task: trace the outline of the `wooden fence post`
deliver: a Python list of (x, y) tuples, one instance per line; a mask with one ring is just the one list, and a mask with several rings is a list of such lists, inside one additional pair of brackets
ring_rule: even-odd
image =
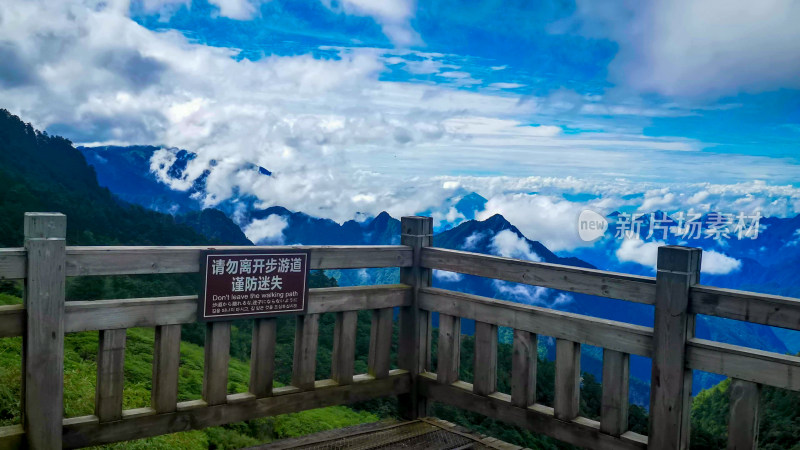
[(27, 317), (27, 325), (23, 343), (23, 411), (24, 423), (29, 449), (62, 449), (64, 340), (66, 216), (56, 213), (26, 213), (24, 219), (24, 240), (27, 253), (27, 274), (25, 280), (24, 301)]
[(432, 218), (414, 216), (401, 218), (401, 244), (413, 247), (413, 267), (400, 268), (400, 282), (412, 286), (412, 305), (400, 309), (400, 325), (398, 343), (398, 368), (408, 370), (412, 378), (411, 392), (398, 397), (400, 414), (407, 419), (414, 419), (421, 416), (427, 416), (427, 400), (418, 395), (417, 377), (419, 373), (430, 369), (430, 341), (431, 332), (430, 313), (418, 308), (419, 288), (430, 286), (432, 271), (421, 267), (420, 262), (421, 248), (432, 245), (433, 224)]
[(687, 313), (690, 286), (698, 283), (701, 263), (701, 249), (675, 246), (663, 246), (658, 248), (658, 254), (652, 368), (649, 431), (649, 449), (669, 450), (689, 448), (689, 425), (692, 383), (692, 371), (685, 366), (686, 341), (694, 335), (694, 315)]

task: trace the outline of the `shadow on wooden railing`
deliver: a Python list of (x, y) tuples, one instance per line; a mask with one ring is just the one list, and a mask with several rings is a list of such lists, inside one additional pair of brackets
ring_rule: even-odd
[[(630, 448), (673, 449), (687, 445), (692, 369), (733, 377), (729, 440), (739, 448), (756, 448), (760, 384), (800, 391), (800, 358), (694, 338), (694, 314), (704, 314), (800, 330), (800, 300), (698, 285), (701, 251), (682, 247), (660, 247), (657, 277), (644, 277), (433, 248), (431, 218), (403, 217), (400, 246), (309, 247), (311, 269), (400, 267), (402, 284), (310, 290), (308, 313), (297, 317), (292, 385), (273, 389), (276, 319), (254, 320), (249, 392), (227, 394), (230, 322), (207, 323), (203, 400), (177, 402), (180, 325), (196, 322), (196, 296), (65, 302), (64, 277), (77, 276), (198, 272), (201, 247), (65, 247), (66, 217), (56, 214), (28, 213), (25, 219), (25, 249), (0, 249), (0, 279), (25, 279), (25, 306), (0, 306), (0, 337), (24, 336), (24, 426), (0, 427), (0, 448), (74, 448), (153, 436), (385, 396), (398, 396), (400, 411), (407, 419), (427, 415), (429, 400), (457, 406), (582, 447), (604, 449)], [(652, 328), (460, 293), (431, 287), (431, 270), (436, 269), (654, 305), (655, 321)], [(96, 330), (100, 331), (95, 415), (63, 418), (63, 333)], [(122, 410), (123, 370), (126, 328), (156, 327), (151, 407)], [(627, 431), (629, 360), (631, 354), (653, 358), (649, 437)], [(579, 416), (581, 343), (604, 348), (601, 418), (599, 422)], [(537, 335), (556, 338), (556, 370), (553, 408), (536, 403)], [(319, 314), (336, 313), (331, 378), (315, 380)], [(513, 354), (510, 396), (496, 391), (497, 326), (513, 328)], [(476, 320), (474, 385), (459, 380), (460, 318)], [(356, 318), (358, 310), (373, 310), (367, 374), (354, 374)], [(398, 369), (390, 370), (393, 308), (399, 308)], [(437, 374), (431, 371), (431, 313), (439, 313)]]

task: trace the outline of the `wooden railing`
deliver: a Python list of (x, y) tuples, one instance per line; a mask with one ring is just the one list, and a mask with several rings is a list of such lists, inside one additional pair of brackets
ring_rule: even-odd
[[(760, 384), (800, 391), (800, 358), (694, 338), (694, 315), (703, 314), (800, 330), (800, 300), (697, 285), (701, 253), (698, 248), (660, 247), (657, 277), (644, 277), (433, 248), (431, 218), (403, 217), (401, 246), (309, 247), (311, 269), (399, 267), (401, 284), (310, 290), (308, 313), (297, 317), (291, 386), (273, 388), (276, 319), (254, 320), (249, 393), (227, 393), (230, 322), (207, 323), (203, 400), (177, 402), (180, 325), (196, 321), (196, 296), (65, 302), (65, 277), (76, 276), (198, 272), (200, 247), (65, 247), (66, 217), (54, 214), (26, 214), (24, 249), (0, 249), (0, 279), (25, 279), (24, 306), (0, 306), (0, 337), (23, 336), (23, 425), (0, 428), (0, 448), (74, 448), (171, 433), (384, 396), (398, 396), (400, 413), (409, 418), (427, 415), (430, 400), (477, 412), (584, 448), (678, 449), (688, 446), (691, 370), (696, 369), (732, 377), (729, 448), (756, 448)], [(449, 271), (652, 305), (656, 306), (653, 328), (482, 297), (431, 287), (432, 269)], [(99, 330), (95, 415), (63, 418), (63, 333)], [(123, 372), (126, 328), (155, 327), (152, 394), (150, 408), (122, 410)], [(629, 359), (631, 354), (652, 358), (650, 429), (647, 437), (627, 430)], [(579, 416), (581, 343), (603, 347), (602, 404), (600, 422)], [(557, 340), (554, 406), (536, 404), (537, 337), (546, 335)], [(315, 380), (319, 314), (336, 313), (331, 377), (325, 380)], [(496, 391), (498, 326), (513, 328), (511, 395)], [(461, 318), (476, 320), (474, 384), (459, 380)], [(354, 374), (356, 316), (358, 310), (373, 310), (367, 374)], [(391, 371), (392, 309), (399, 307), (398, 368)], [(431, 366), (431, 314), (439, 313), (437, 373)]]

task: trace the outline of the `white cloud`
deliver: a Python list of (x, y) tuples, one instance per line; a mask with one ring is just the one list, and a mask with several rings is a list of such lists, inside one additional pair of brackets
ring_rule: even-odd
[(220, 16), (238, 20), (248, 20), (253, 18), (257, 11), (255, 5), (248, 0), (207, 0), (212, 4), (218, 7)]
[[(624, 239), (615, 253), (619, 261), (624, 262), (634, 262), (649, 268), (656, 269), (658, 248), (664, 245), (664, 242), (654, 241), (644, 241), (637, 239)], [(702, 252), (701, 273), (712, 275), (724, 275), (739, 270), (742, 264), (740, 260), (728, 256), (713, 250), (708, 250)]]
[(701, 268), (701, 272), (712, 275), (725, 275), (737, 271), (741, 268), (742, 264), (740, 260), (733, 258), (721, 253), (712, 250), (710, 251), (704, 251), (702, 255)]
[(463, 274), (452, 272), (440, 270), (433, 270), (433, 277), (441, 281), (448, 282), (457, 282), (463, 280)]
[(794, 0), (708, 0), (704, 1), (684, 0), (665, 2), (622, 2), (614, 4), (582, 0), (578, 2), (578, 16), (584, 31), (593, 36), (609, 37), (619, 43), (619, 51), (609, 68), (611, 76), (637, 89), (669, 95), (692, 96), (722, 96), (745, 92), (760, 92), (786, 88), (800, 88), (800, 26), (800, 9)]
[(488, 87), (492, 89), (513, 89), (522, 87), (526, 86), (524, 84), (505, 82), (496, 82), (495, 83), (491, 83)]
[[(409, 21), (413, 18), (416, 5), (414, 0), (341, 0), (339, 4), (343, 11), (348, 14), (373, 17), (382, 27), (383, 32), (397, 45), (406, 47), (420, 42), (419, 36), (411, 26)], [(336, 4), (331, 0), (320, 0), (329, 8), (334, 9)]]
[(473, 250), (477, 249), (478, 244), (486, 237), (485, 233), (478, 232), (476, 231), (466, 237), (461, 247), (465, 251), (469, 250)]
[(243, 228), (244, 235), (253, 242), (258, 245), (276, 244), (280, 244), (284, 243), (283, 231), (288, 225), (288, 221), (283, 217), (277, 214), (273, 214), (264, 219), (258, 219), (254, 220)]
[(554, 291), (544, 287), (510, 283), (499, 280), (493, 280), (493, 285), (502, 298), (515, 302), (551, 308), (558, 308), (571, 303), (575, 300), (570, 294)]
[(657, 257), (658, 247), (663, 246), (664, 242), (654, 241), (645, 241), (638, 239), (624, 239), (615, 253), (619, 261), (624, 262), (634, 262), (650, 268), (655, 269), (657, 262)]
[(525, 239), (519, 236), (511, 230), (502, 230), (493, 236), (491, 246), (492, 252), (500, 256), (512, 258), (521, 259), (532, 261), (541, 261), (541, 257), (535, 253)]

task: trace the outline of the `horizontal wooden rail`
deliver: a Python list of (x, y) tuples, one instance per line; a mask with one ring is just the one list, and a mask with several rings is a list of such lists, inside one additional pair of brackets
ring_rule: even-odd
[[(151, 327), (165, 325), (191, 323), (196, 320), (197, 304), (197, 296), (180, 296), (137, 299), (82, 301), (66, 302), (65, 313), (65, 332), (71, 332), (140, 327)], [(411, 299), (411, 289), (408, 285), (396, 284), (351, 287), (319, 288), (309, 290), (308, 314), (388, 308), (410, 305)], [(23, 335), (25, 314), (22, 304), (11, 306), (0, 306), (0, 337), (10, 337)]]
[(546, 435), (570, 444), (585, 448), (600, 449), (647, 449), (647, 437), (631, 432), (623, 433), (619, 438), (600, 432), (600, 423), (583, 417), (567, 421), (556, 419), (552, 408), (539, 404), (535, 404), (525, 408), (514, 406), (509, 395), (497, 392), (486, 397), (473, 393), (473, 385), (460, 381), (450, 384), (443, 384), (436, 381), (436, 374), (422, 372), (419, 376), (420, 393), (432, 400), (451, 405), (474, 412), (542, 434)]
[(800, 357), (769, 352), (702, 339), (693, 338), (688, 340), (686, 362), (688, 368), (721, 374), (729, 377), (796, 391), (800, 391)]
[(690, 296), (689, 313), (702, 314), (779, 327), (800, 330), (800, 299), (728, 289), (698, 285), (690, 288)]
[[(215, 426), (263, 417), (337, 405), (341, 405), (386, 396), (393, 396), (409, 392), (411, 376), (404, 370), (392, 370), (387, 378), (375, 379), (367, 375), (356, 375), (350, 385), (339, 385), (331, 380), (323, 380), (315, 382), (315, 389), (302, 392), (292, 386), (275, 388), (271, 397), (258, 398), (248, 393), (228, 395), (226, 403), (212, 406), (198, 400), (179, 403), (176, 412), (157, 414), (150, 408), (123, 411), (122, 420), (102, 422), (94, 415), (64, 419), (63, 442), (64, 448), (75, 448), (99, 445)], [(24, 435), (20, 426), (0, 427), (0, 448), (7, 449), (22, 448)]]
[(511, 328), (597, 346), (627, 353), (650, 357), (652, 350), (652, 328), (559, 311), (436, 288), (421, 288), (419, 294), (419, 304), (422, 309), (458, 317), (477, 320)]
[[(155, 247), (145, 246), (118, 246), (66, 247), (66, 276), (126, 275), (179, 273), (191, 273), (199, 271), (200, 252), (204, 250), (269, 250), (296, 249), (310, 251), (310, 269), (330, 269), (408, 267), (412, 265), (412, 248), (406, 246), (388, 245), (384, 246), (273, 246), (269, 247), (239, 246), (202, 247), (198, 246)], [(20, 279), (25, 277), (25, 264), (26, 254), (24, 249), (0, 249), (0, 279)]]
[(655, 278), (618, 273), (547, 263), (527, 261), (468, 252), (438, 248), (423, 248), (421, 254), (421, 266), (428, 268), (449, 271), (567, 291), (618, 299), (647, 304), (655, 304)]

